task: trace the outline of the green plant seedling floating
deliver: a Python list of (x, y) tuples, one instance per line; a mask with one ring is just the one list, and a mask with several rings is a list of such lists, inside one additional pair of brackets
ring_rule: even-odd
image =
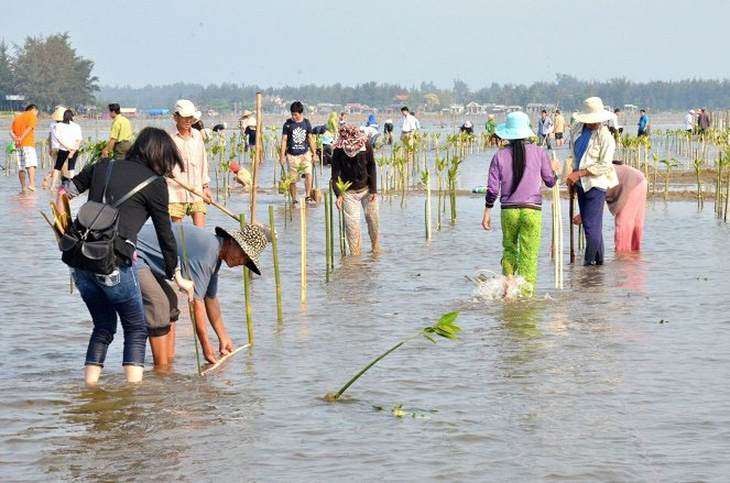
[(454, 324), (459, 312), (455, 311), (442, 315), (436, 324), (424, 328), (412, 335), (400, 341), (394, 346), (376, 358), (366, 366), (351, 379), (336, 393), (328, 393), (325, 397), (326, 400), (332, 402), (339, 400), (347, 389), (378, 362), (408, 342), (415, 339), (423, 337), (433, 343), (437, 342), (436, 337), (442, 337), (451, 340), (458, 340), (456, 335), (462, 329)]

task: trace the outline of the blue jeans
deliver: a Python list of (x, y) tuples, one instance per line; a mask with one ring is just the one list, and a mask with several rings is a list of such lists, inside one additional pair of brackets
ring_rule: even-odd
[(134, 262), (131, 266), (120, 267), (110, 275), (100, 275), (86, 270), (74, 269), (74, 278), (78, 289), (92, 317), (94, 328), (88, 346), (85, 364), (103, 367), (108, 347), (112, 341), (117, 327), (117, 314), (119, 315), (124, 333), (123, 365), (144, 366), (144, 362), (148, 332), (146, 326), (140, 286), (137, 274), (137, 266)]
[(596, 188), (592, 188), (587, 192), (584, 191), (581, 185), (577, 185), (577, 190), (579, 209), (586, 238), (584, 265), (603, 265), (604, 257), (604, 246), (602, 232), (603, 214), (606, 196), (606, 191)]

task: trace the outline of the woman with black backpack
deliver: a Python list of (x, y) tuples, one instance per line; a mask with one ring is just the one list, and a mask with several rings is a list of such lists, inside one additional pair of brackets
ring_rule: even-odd
[[(192, 283), (182, 278), (178, 265), (177, 248), (168, 211), (168, 188), (164, 177), (171, 175), (174, 166), (183, 167), (182, 160), (172, 139), (164, 130), (149, 127), (142, 130), (123, 160), (104, 159), (88, 166), (70, 181), (67, 194), (72, 198), (88, 190), (88, 203), (81, 208), (72, 228), (60, 241), (64, 262), (70, 265), (76, 285), (92, 317), (94, 327), (88, 346), (85, 364), (85, 380), (88, 386), (98, 382), (109, 345), (115, 335), (118, 315), (124, 331), (123, 364), (127, 382), (140, 382), (143, 375), (147, 333), (135, 254), (137, 234), (148, 218), (152, 218), (165, 261), (167, 279), (174, 279), (180, 289), (192, 297)], [(112, 209), (114, 223), (98, 224)], [(103, 233), (112, 233), (105, 253)], [(97, 241), (89, 241), (93, 230)]]

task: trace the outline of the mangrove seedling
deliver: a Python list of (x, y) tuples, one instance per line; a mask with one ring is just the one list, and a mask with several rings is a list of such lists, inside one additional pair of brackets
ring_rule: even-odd
[[(340, 208), (338, 217), (339, 223), (340, 244), (341, 256), (345, 257), (346, 253), (347, 246), (346, 244), (345, 227), (344, 210)], [(344, 196), (345, 192), (347, 191), (352, 184), (352, 182), (344, 182), (339, 176), (335, 184), (340, 194), (340, 196)]]
[(665, 165), (665, 184), (664, 197), (665, 201), (668, 197), (669, 185), (669, 179), (670, 173), (672, 168), (677, 167), (679, 164), (677, 158), (672, 158), (670, 159), (663, 159), (659, 161)]
[(394, 346), (376, 358), (366, 366), (351, 379), (336, 393), (329, 393), (324, 397), (328, 401), (336, 401), (340, 399), (347, 389), (376, 364), (384, 358), (405, 344), (412, 340), (422, 337), (435, 344), (437, 336), (452, 340), (458, 340), (456, 335), (462, 329), (454, 324), (458, 316), (458, 311), (455, 311), (442, 315), (438, 322), (430, 326), (425, 327), (416, 333), (400, 341)]
[(701, 180), (702, 164), (702, 159), (696, 159), (691, 163), (695, 171), (697, 184), (697, 200), (698, 208), (701, 208), (703, 205), (703, 196)]

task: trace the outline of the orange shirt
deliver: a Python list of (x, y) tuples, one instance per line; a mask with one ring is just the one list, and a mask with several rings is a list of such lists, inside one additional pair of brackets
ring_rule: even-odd
[(22, 147), (35, 147), (34, 131), (37, 123), (37, 116), (31, 111), (26, 111), (15, 117), (11, 125), (11, 129), (16, 137), (20, 137), (29, 126), (31, 128), (30, 132), (25, 136), (19, 146)]

